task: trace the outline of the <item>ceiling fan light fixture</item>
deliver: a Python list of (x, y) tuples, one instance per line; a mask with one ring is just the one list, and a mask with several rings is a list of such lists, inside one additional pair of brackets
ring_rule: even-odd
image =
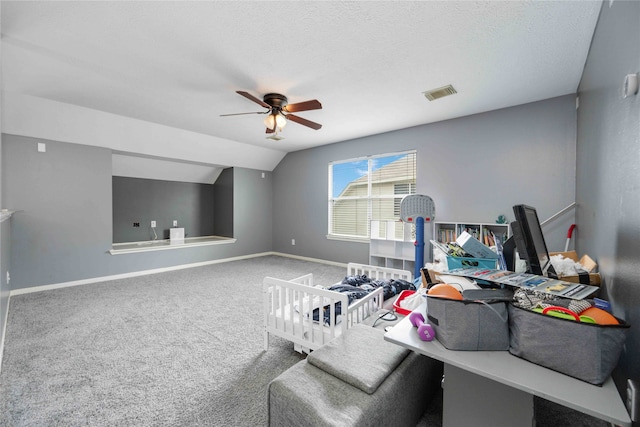
[(279, 141), (285, 139), (285, 138), (280, 136), (276, 133), (275, 133), (270, 136), (269, 136), (265, 138), (271, 140), (275, 141)]
[(287, 122), (285, 118), (280, 112), (275, 112), (270, 114), (265, 118), (264, 123), (268, 129), (272, 129), (276, 128), (280, 130), (280, 131), (285, 127)]
[(456, 94), (457, 92), (452, 85), (449, 85), (423, 92), (424, 95), (429, 101), (433, 101), (440, 98), (451, 95)]
[[(231, 116), (249, 114), (266, 114), (264, 121), (267, 134), (272, 134), (283, 130), (289, 120), (293, 122), (318, 131), (323, 125), (292, 114), (301, 111), (305, 111), (322, 109), (322, 104), (316, 99), (289, 104), (286, 96), (276, 93), (267, 93), (262, 100), (247, 92), (243, 91), (236, 91), (236, 93), (261, 106), (267, 109), (267, 111), (230, 114), (224, 114), (220, 116)], [(278, 138), (272, 138), (271, 139), (278, 140)], [(287, 112), (286, 116), (283, 112)]]

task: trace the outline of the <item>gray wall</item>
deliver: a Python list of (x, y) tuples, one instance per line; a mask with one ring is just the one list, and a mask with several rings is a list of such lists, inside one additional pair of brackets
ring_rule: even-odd
[[(327, 239), (328, 165), (330, 161), (413, 149), (417, 149), (417, 193), (432, 196), (436, 207), (436, 221), (494, 222), (501, 213), (513, 220), (512, 205), (523, 203), (536, 207), (542, 222), (575, 201), (575, 168), (576, 122), (575, 94), (549, 100), (368, 137), (288, 154), (274, 171), (274, 218), (273, 235), (275, 251), (341, 262), (368, 262), (368, 243), (345, 242)], [(543, 228), (550, 251), (564, 250), (567, 230), (575, 218), (572, 210)], [(296, 246), (291, 246), (291, 239), (296, 239)]]
[[(10, 219), (1, 224), (0, 231), (0, 350), (2, 349), (2, 343), (4, 342), (5, 322), (8, 309), (10, 285), (6, 280), (6, 274), (9, 267), (10, 251), (10, 228)], [(2, 120), (0, 119), (0, 208), (6, 207), (3, 197), (2, 190), (2, 127)], [(0, 118), (2, 117), (2, 100), (0, 97)], [(0, 65), (2, 62), (2, 51), (0, 42)], [(0, 87), (2, 87), (2, 76), (0, 70)], [(0, 365), (3, 353), (0, 351)]]
[[(181, 182), (125, 177), (114, 176), (112, 180), (113, 190), (113, 243), (153, 240), (156, 235), (158, 239), (167, 239), (174, 220), (178, 220), (178, 226), (185, 228), (185, 237), (210, 236), (214, 234), (214, 184), (208, 184)], [(155, 236), (150, 226), (152, 220), (156, 221)], [(140, 227), (133, 227), (134, 222), (139, 223)]]
[(233, 217), (234, 212), (233, 207), (234, 184), (233, 177), (234, 172), (233, 168), (227, 168), (222, 171), (215, 183), (214, 200), (215, 209), (213, 214), (214, 224), (213, 234), (217, 236), (228, 237), (233, 237), (234, 230)]
[[(6, 269), (8, 269), (8, 262), (10, 255), (9, 248), (10, 236), (4, 227), (9, 227), (9, 222), (5, 221), (7, 225), (3, 223), (0, 229), (0, 317), (0, 348), (1, 350), (3, 341), (4, 343), (5, 321), (7, 314), (9, 298), (9, 285), (6, 281)], [(2, 132), (2, 120), (0, 119), (0, 208), (5, 208), (6, 204), (4, 202), (2, 192)], [(0, 97), (0, 118), (2, 117), (2, 100)], [(2, 62), (2, 51), (0, 42), (0, 65)], [(0, 70), (0, 87), (2, 87), (2, 76)], [(0, 364), (1, 364), (2, 354), (0, 350)]]
[(622, 99), (622, 86), (625, 75), (640, 72), (640, 2), (614, 1), (610, 6), (609, 2), (604, 2), (579, 89), (580, 107), (578, 111), (577, 180), (577, 244), (579, 252), (589, 254), (597, 260), (603, 280), (603, 287), (614, 308), (614, 313), (632, 325), (625, 349), (614, 377), (624, 398), (626, 394), (626, 378), (632, 378), (640, 382), (640, 365), (637, 358), (640, 352), (640, 214), (640, 95)]
[[(109, 255), (112, 243), (112, 196), (111, 151), (107, 149), (4, 134), (3, 138), (2, 173), (4, 203), (19, 211), (12, 218), (11, 289), (53, 284), (206, 261), (265, 252), (272, 250), (271, 173), (261, 178), (261, 171), (239, 168), (233, 168), (234, 193), (233, 204), (236, 243), (121, 255)], [(46, 142), (47, 153), (37, 153), (37, 142)]]

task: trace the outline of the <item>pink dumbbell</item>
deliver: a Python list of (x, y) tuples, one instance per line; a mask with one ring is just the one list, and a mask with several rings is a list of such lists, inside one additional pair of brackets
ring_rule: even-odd
[(410, 320), (411, 324), (417, 328), (419, 337), (424, 341), (432, 341), (435, 337), (435, 332), (433, 328), (430, 324), (426, 323), (423, 316), (420, 312), (415, 311), (410, 314)]

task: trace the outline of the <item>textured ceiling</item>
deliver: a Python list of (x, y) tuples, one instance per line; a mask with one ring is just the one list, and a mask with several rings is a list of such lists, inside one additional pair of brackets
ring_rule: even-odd
[[(237, 141), (239, 160), (250, 146), (287, 152), (540, 100), (576, 92), (602, 1), (379, 1), (375, 2), (315, 1), (282, 2), (274, 1), (90, 2), (58, 2), (2, 1), (2, 66), (4, 90), (158, 124), (221, 139), (231, 148)], [(242, 89), (260, 98), (269, 91), (286, 94), (292, 103), (318, 98), (324, 109), (296, 114), (323, 125), (318, 131), (290, 122), (281, 134), (285, 139), (278, 142), (266, 140), (261, 115), (219, 116), (223, 114), (264, 110), (235, 92)], [(429, 103), (421, 92), (452, 83), (458, 94)], [(122, 152), (141, 153), (133, 142)]]

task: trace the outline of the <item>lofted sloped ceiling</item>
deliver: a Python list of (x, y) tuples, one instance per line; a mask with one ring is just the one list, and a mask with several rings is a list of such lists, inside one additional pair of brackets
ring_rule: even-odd
[[(246, 167), (272, 171), (286, 153), (360, 137), (420, 125), (569, 94), (577, 90), (602, 1), (572, 1), (192, 1), (1, 1), (3, 116), (3, 132), (109, 147), (119, 155), (196, 162), (201, 165)], [(238, 89), (260, 97), (272, 91), (288, 96), (290, 104), (317, 98), (324, 108), (295, 114), (323, 125), (318, 131), (290, 122), (281, 133), (282, 141), (267, 140), (261, 114), (219, 117), (223, 114), (265, 111), (262, 107), (235, 93)], [(452, 84), (458, 94), (430, 102), (425, 99), (424, 91)]]

